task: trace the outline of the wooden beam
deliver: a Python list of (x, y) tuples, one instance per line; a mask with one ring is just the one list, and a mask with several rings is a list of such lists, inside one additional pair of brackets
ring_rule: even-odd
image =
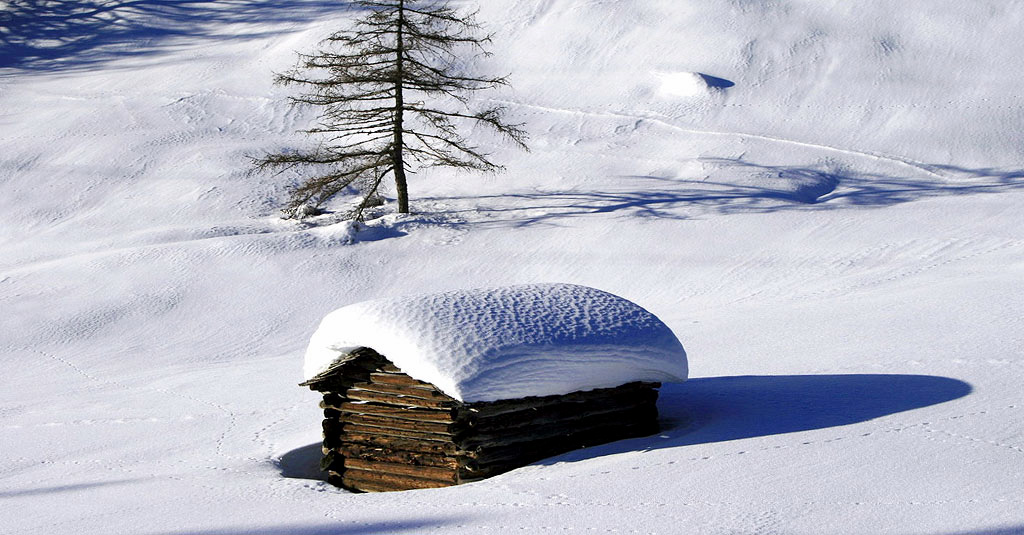
[(361, 401), (374, 402), (398, 406), (422, 408), (435, 409), (449, 409), (458, 406), (460, 402), (442, 399), (436, 400), (416, 398), (414, 397), (401, 397), (389, 394), (383, 394), (354, 388), (348, 390), (347, 395), (349, 399)]
[(414, 477), (374, 472), (348, 468), (341, 474), (343, 486), (365, 491), (378, 491), (432, 488), (440, 488), (455, 485), (451, 482), (425, 479)]
[(345, 470), (362, 470), (382, 474), (414, 477), (420, 479), (436, 481), (452, 484), (458, 483), (457, 471), (451, 468), (379, 462), (353, 458), (347, 458), (345, 462)]
[(356, 402), (345, 402), (340, 404), (339, 412), (349, 414), (361, 414), (417, 421), (452, 423), (456, 421), (452, 409), (429, 409), (405, 407), (398, 407), (376, 403)]
[(340, 442), (342, 447), (349, 444), (377, 447), (393, 450), (424, 453), (435, 455), (454, 455), (462, 453), (454, 443), (447, 441), (432, 441), (380, 435), (375, 433), (363, 434), (348, 432)]
[[(370, 426), (384, 429), (403, 430), (427, 433), (435, 433), (451, 435), (460, 427), (453, 423), (422, 421), (393, 418), (384, 416), (344, 413), (333, 421), (355, 424), (362, 426)], [(327, 428), (325, 423), (325, 433)]]
[(382, 384), (417, 387), (422, 388), (437, 389), (434, 385), (413, 378), (405, 374), (375, 372), (370, 374), (370, 382)]
[(340, 435), (342, 440), (346, 440), (349, 435), (355, 435), (360, 436), (367, 435), (371, 435), (428, 441), (453, 442), (453, 435), (450, 433), (438, 433), (400, 429), (388, 428), (369, 426), (353, 423), (343, 423)]
[(462, 463), (459, 458), (449, 455), (437, 455), (424, 453), (395, 450), (386, 448), (352, 444), (344, 444), (337, 450), (347, 458), (357, 458), (371, 461), (440, 467), (455, 469)]
[(456, 400), (434, 388), (425, 388), (402, 385), (393, 385), (380, 383), (366, 382), (356, 382), (348, 390), (349, 396), (353, 390), (366, 391), (397, 396), (401, 398), (411, 397), (425, 399), (441, 399), (456, 402)]

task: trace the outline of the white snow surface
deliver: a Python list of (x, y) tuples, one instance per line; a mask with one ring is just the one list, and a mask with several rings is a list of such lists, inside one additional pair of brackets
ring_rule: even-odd
[[(414, 216), (386, 215), (353, 225), (337, 217), (354, 199), (342, 195), (328, 213), (302, 224), (277, 218), (285, 189), (299, 174), (249, 175), (249, 157), (306, 143), (295, 131), (310, 126), (315, 111), (290, 108), (271, 78), (356, 13), (347, 3), (322, 0), (13, 1), (0, 7), (0, 528), (6, 534), (394, 534), (599, 533), (1006, 535), (1024, 533), (1024, 106), (1024, 2), (1017, 0), (510, 0), (477, 2), (480, 21), (496, 32), (484, 70), (511, 80), (507, 90), (471, 96), (474, 103), (503, 105), (531, 134), (529, 154), (473, 131), (471, 137), (507, 171), (494, 177), (423, 168), (408, 181)], [(318, 322), (335, 308), (365, 300), (559, 280), (601, 289), (643, 305), (684, 341), (691, 371), (686, 383), (664, 383), (657, 401), (663, 432), (557, 456), (483, 481), (451, 488), (383, 494), (354, 494), (329, 486), (317, 470), (322, 414), (317, 393), (299, 387), (302, 352)]]
[(654, 315), (626, 299), (593, 288), (570, 284), (534, 284), (448, 292), (368, 301), (349, 305), (328, 314), (312, 337), (305, 356), (304, 375), (307, 380), (320, 373), (341, 356), (358, 347), (373, 348), (410, 376), (432, 384), (457, 400), (472, 402), (564, 394), (576, 391), (613, 387), (634, 381), (685, 381), (688, 372), (684, 348), (669, 328)]

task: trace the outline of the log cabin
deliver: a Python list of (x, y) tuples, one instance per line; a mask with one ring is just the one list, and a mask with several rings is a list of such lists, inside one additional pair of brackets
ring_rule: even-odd
[(321, 465), (332, 484), (355, 491), (371, 492), (443, 487), (478, 480), (575, 449), (658, 432), (657, 391), (661, 380), (685, 381), (686, 357), (677, 339), (660, 320), (631, 302), (591, 288), (572, 285), (532, 285), (446, 293), (387, 301), (366, 302), (339, 309), (325, 319), (307, 350), (307, 379), (300, 384), (322, 394), (324, 456)]

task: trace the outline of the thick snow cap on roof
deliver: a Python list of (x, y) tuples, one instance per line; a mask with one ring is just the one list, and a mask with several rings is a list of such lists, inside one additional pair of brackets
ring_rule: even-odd
[(326, 316), (312, 338), (305, 357), (304, 373), (307, 380), (323, 371), (341, 356), (358, 347), (371, 347), (413, 378), (434, 384), (445, 393), (464, 402), (490, 401), (531, 396), (558, 395), (581, 390), (614, 387), (632, 381), (685, 381), (688, 371), (685, 351), (673, 332), (654, 315), (630, 301), (594, 288), (568, 284), (538, 284), (485, 289), (452, 291), (444, 293), (368, 301), (343, 307)]

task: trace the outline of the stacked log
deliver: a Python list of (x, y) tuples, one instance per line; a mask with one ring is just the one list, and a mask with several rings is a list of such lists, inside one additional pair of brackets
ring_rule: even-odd
[(658, 432), (656, 401), (658, 383), (631, 383), (615, 387), (556, 396), (530, 397), (492, 402), (463, 403), (441, 392), (431, 384), (414, 379), (371, 350), (363, 349), (358, 355), (302, 384), (323, 393), (324, 435), (322, 468), (328, 472), (328, 482), (348, 489), (362, 491), (389, 491), (450, 486), (494, 475), (549, 457), (579, 448)]

